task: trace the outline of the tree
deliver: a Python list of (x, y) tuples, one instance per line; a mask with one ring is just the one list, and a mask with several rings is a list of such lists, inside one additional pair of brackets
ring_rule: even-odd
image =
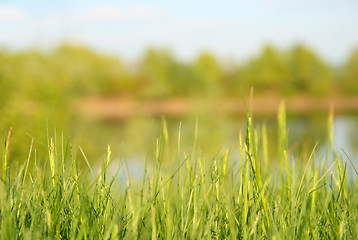
[(149, 96), (160, 97), (170, 95), (171, 89), (171, 81), (170, 81), (172, 74), (173, 66), (175, 63), (173, 58), (170, 52), (166, 50), (160, 50), (150, 49), (145, 53), (141, 62), (140, 69), (140, 76), (142, 81), (144, 85), (144, 95)]
[(241, 70), (238, 74), (239, 74), (239, 80), (243, 85), (248, 87), (252, 86), (256, 89), (260, 91), (264, 91), (277, 90), (289, 81), (289, 78), (283, 55), (283, 54), (271, 46), (266, 46), (260, 55), (252, 60), (245, 66)]
[(358, 93), (358, 48), (356, 48), (351, 55), (348, 60), (343, 69), (343, 74), (342, 83), (344, 91), (347, 93), (353, 94), (354, 93)]
[(289, 57), (288, 66), (289, 69), (291, 82), (289, 86), (286, 86), (287, 89), (297, 91), (304, 92), (308, 92), (312, 94), (323, 94), (328, 93), (332, 86), (333, 80), (331, 71), (328, 65), (320, 59), (309, 49), (301, 45), (298, 45), (292, 49), (289, 53)]
[(61, 83), (68, 89), (69, 89), (76, 94), (117, 95), (133, 89), (135, 84), (131, 75), (122, 62), (118, 58), (95, 53), (86, 48), (67, 45), (63, 45), (56, 50), (53, 55), (51, 61), (54, 62), (50, 65), (55, 68), (53, 71), (57, 72), (58, 76), (61, 76)]
[(193, 65), (194, 73), (195, 71), (196, 81), (195, 79), (196, 83), (197, 84), (202, 86), (201, 90), (204, 91), (203, 90), (207, 93), (216, 91), (220, 91), (222, 80), (222, 71), (220, 66), (216, 59), (215, 60), (214, 56), (207, 52), (204, 52), (198, 56)]

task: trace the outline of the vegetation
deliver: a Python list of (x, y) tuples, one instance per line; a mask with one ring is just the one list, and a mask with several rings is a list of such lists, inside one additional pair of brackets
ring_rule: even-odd
[(343, 88), (349, 93), (357, 93), (358, 91), (357, 81), (358, 71), (358, 49), (356, 49), (352, 54), (348, 61), (347, 62), (343, 70), (343, 78), (342, 80), (343, 84)]
[(168, 50), (149, 49), (137, 63), (129, 63), (112, 56), (103, 55), (82, 47), (68, 45), (64, 45), (51, 52), (25, 51), (16, 53), (4, 49), (0, 51), (0, 83), (1, 103), (8, 102), (13, 98), (21, 96), (22, 100), (58, 102), (65, 102), (74, 97), (79, 97), (85, 95), (98, 95), (102, 96), (115, 95), (128, 95), (143, 98), (182, 96), (226, 96), (239, 93), (241, 87), (255, 87), (257, 93), (266, 92), (274, 92), (287, 95), (306, 93), (320, 95), (332, 93), (356, 93), (354, 82), (357, 77), (357, 50), (353, 52), (346, 64), (338, 68), (330, 66), (316, 55), (313, 51), (302, 45), (295, 46), (287, 51), (282, 51), (271, 46), (266, 46), (261, 53), (245, 63), (239, 64), (233, 63), (230, 68), (207, 52), (201, 54), (192, 62), (181, 62), (175, 59)]
[[(55, 136), (49, 137), (46, 164), (40, 164), (45, 159), (39, 159), (37, 151), (31, 145), (27, 161), (20, 167), (8, 166), (8, 160), (14, 157), (8, 152), (12, 147), (11, 130), (6, 138), (3, 154), (3, 164), (0, 204), (0, 239), (7, 239), (168, 239), (195, 239), (204, 238), (221, 239), (225, 238), (236, 239), (276, 238), (284, 239), (354, 239), (358, 233), (357, 169), (349, 157), (333, 148), (333, 113), (330, 114), (328, 123), (330, 146), (321, 153), (316, 146), (307, 159), (299, 152), (291, 152), (287, 137), (285, 109), (282, 103), (278, 114), (277, 153), (274, 159), (269, 158), (267, 153), (272, 144), (267, 139), (266, 126), (256, 126), (249, 113), (246, 131), (240, 132), (237, 146), (239, 154), (235, 155), (233, 149), (220, 151), (216, 154), (210, 155), (198, 149), (196, 139), (191, 152), (183, 152), (181, 146), (181, 131), (179, 126), (177, 150), (168, 148), (168, 131), (164, 122), (161, 130), (153, 141), (153, 156), (147, 159), (143, 174), (138, 178), (129, 178), (124, 182), (118, 182), (118, 175), (109, 173), (114, 163), (110, 147), (100, 169), (90, 166), (86, 157), (75, 157), (72, 145)], [(78, 168), (78, 161), (85, 161), (89, 168)], [(121, 159), (120, 166), (126, 166), (126, 159)], [(31, 162), (35, 164), (33, 168), (28, 167)], [(193, 131), (197, 134), (197, 126)]]
[(188, 98), (227, 98), (241, 96), (241, 91), (254, 86), (257, 95), (264, 94), (289, 96), (305, 94), (319, 96), (331, 94), (358, 94), (356, 80), (358, 76), (357, 51), (353, 52), (345, 64), (338, 68), (334, 68), (323, 61), (311, 50), (304, 46), (297, 46), (284, 51), (270, 46), (265, 47), (261, 53), (245, 62), (226, 64), (207, 52), (201, 54), (191, 62), (179, 62), (168, 50), (150, 49), (134, 64), (113, 56), (101, 54), (80, 46), (63, 45), (52, 51), (23, 50), (17, 53), (4, 48), (0, 50), (0, 111), (2, 115), (0, 119), (0, 137), (5, 138), (7, 129), (12, 126), (15, 130), (11, 153), (15, 158), (26, 159), (28, 149), (23, 140), (35, 138), (39, 144), (35, 147), (42, 153), (46, 150), (46, 127), (61, 129), (65, 135), (86, 140), (89, 157), (99, 144), (91, 139), (108, 140), (108, 136), (100, 136), (104, 131), (98, 129), (96, 137), (90, 137), (86, 129), (90, 127), (76, 113), (76, 100), (85, 96), (127, 96), (143, 100), (157, 98), (183, 97)]

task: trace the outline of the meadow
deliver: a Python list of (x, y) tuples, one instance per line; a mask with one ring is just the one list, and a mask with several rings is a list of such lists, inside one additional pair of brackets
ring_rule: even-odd
[[(354, 239), (358, 234), (357, 162), (354, 156), (349, 156), (345, 151), (334, 147), (333, 109), (326, 120), (328, 144), (316, 143), (308, 155), (292, 150), (288, 137), (285, 106), (282, 102), (277, 115), (277, 131), (275, 143), (267, 138), (267, 126), (255, 123), (250, 109), (247, 114), (246, 125), (238, 134), (235, 149), (219, 148), (215, 154), (201, 149), (198, 140), (200, 121), (191, 130), (194, 136), (191, 151), (183, 151), (182, 128), (181, 123), (175, 132), (168, 130), (165, 119), (158, 128), (153, 128), (152, 150), (143, 161), (145, 165), (141, 174), (120, 179), (118, 173), (126, 170), (128, 163), (125, 157), (116, 158), (109, 145), (100, 167), (94, 165), (86, 156), (86, 149), (81, 149), (75, 154), (75, 147), (63, 135), (49, 132), (47, 136), (47, 151), (35, 149), (31, 143), (26, 161), (22, 164), (8, 164), (16, 161), (11, 154), (13, 137), (10, 129), (6, 137), (2, 157), (2, 168), (0, 208), (0, 239), (189, 239)], [(175, 147), (171, 147), (167, 140), (175, 134)]]

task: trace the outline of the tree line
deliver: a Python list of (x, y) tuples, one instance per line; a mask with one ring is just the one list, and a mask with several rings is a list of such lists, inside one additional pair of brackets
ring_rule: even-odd
[(99, 53), (84, 47), (63, 45), (50, 52), (43, 52), (31, 50), (16, 52), (12, 52), (5, 49), (0, 50), (0, 98), (4, 101), (14, 97), (27, 98), (34, 100), (64, 101), (62, 96), (76, 97), (86, 95), (106, 96), (121, 95), (125, 94), (140, 98), (159, 98), (177, 96), (193, 97), (202, 96), (236, 96), (243, 89), (253, 86), (257, 94), (266, 93), (284, 95), (306, 94), (320, 96), (330, 94), (358, 94), (358, 48), (352, 52), (347, 61), (340, 66), (334, 68), (307, 47), (302, 45), (295, 46), (287, 50), (281, 50), (271, 46), (265, 46), (259, 54), (240, 64), (236, 63), (225, 64), (221, 62), (208, 52), (201, 53), (192, 61), (184, 62), (177, 60), (169, 50), (163, 49), (148, 49), (136, 63), (129, 63), (116, 57)]

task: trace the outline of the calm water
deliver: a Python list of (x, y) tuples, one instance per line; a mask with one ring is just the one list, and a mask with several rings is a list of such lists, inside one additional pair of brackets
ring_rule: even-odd
[[(144, 118), (136, 118), (125, 122), (101, 122), (89, 121), (81, 125), (83, 129), (79, 128), (78, 135), (82, 138), (77, 138), (76, 142), (81, 145), (85, 152), (94, 159), (104, 160), (108, 143), (111, 145), (114, 161), (111, 169), (117, 169), (121, 160), (126, 160), (120, 172), (120, 176), (124, 176), (129, 173), (132, 177), (141, 176), (144, 170), (144, 162), (147, 158), (150, 165), (153, 154), (153, 139), (159, 135), (162, 119)], [(238, 152), (239, 132), (245, 135), (246, 125), (245, 117), (229, 116), (190, 116), (179, 119), (166, 119), (169, 136), (168, 146), (171, 151), (171, 157), (175, 158), (177, 153), (179, 128), (181, 124), (181, 152), (192, 153), (194, 144), (196, 120), (198, 123), (198, 128), (196, 145), (199, 151), (211, 157), (228, 148), (233, 156)], [(314, 146), (318, 141), (318, 151), (324, 152), (328, 145), (328, 128), (327, 115), (287, 116), (287, 123), (289, 142), (289, 149), (295, 154), (309, 156)], [(358, 115), (351, 114), (335, 116), (334, 123), (334, 147), (339, 149), (343, 148), (355, 162), (358, 151)], [(275, 117), (262, 117), (258, 118), (254, 118), (254, 126), (259, 128), (262, 124), (266, 124), (269, 143), (269, 153), (273, 160), (277, 147), (277, 122)]]

